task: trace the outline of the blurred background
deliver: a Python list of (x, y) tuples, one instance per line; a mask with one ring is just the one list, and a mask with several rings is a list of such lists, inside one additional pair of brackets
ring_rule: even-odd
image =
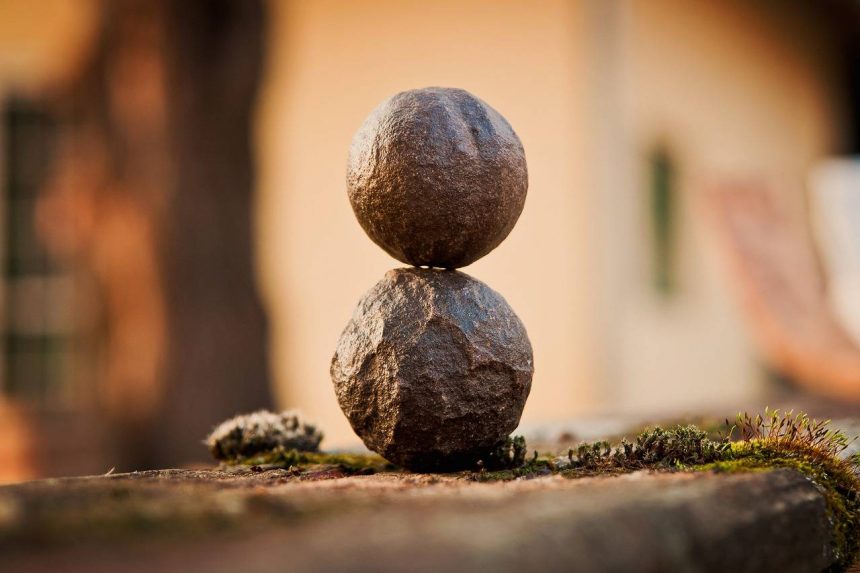
[(0, 15), (0, 480), (169, 466), (206, 460), (201, 438), (222, 418), (261, 407), (298, 409), (326, 430), (325, 448), (358, 444), (337, 405), (327, 369), (338, 337), (360, 296), (397, 263), (370, 242), (354, 219), (345, 192), (345, 161), (351, 136), (378, 102), (401, 90), (434, 85), (465, 87), (508, 118), (525, 145), (531, 186), (523, 215), (506, 242), (466, 270), (504, 295), (527, 326), (535, 351), (536, 372), (522, 427), (531, 430), (609, 416), (676, 416), (813, 400), (846, 408), (860, 399), (860, 164), (850, 157), (860, 151), (860, 4), (851, 0), (572, 0), (526, 1), (142, 0), (2, 0)]

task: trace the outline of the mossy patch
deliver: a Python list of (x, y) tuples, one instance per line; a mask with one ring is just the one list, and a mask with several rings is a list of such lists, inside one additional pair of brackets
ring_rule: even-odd
[(836, 458), (823, 460), (814, 452), (803, 451), (802, 448), (778, 449), (764, 441), (753, 440), (733, 444), (731, 458), (708, 464), (691, 468), (696, 471), (712, 471), (720, 473), (730, 473), (771, 470), (775, 468), (791, 468), (803, 474), (818, 488), (825, 500), (828, 516), (833, 533), (833, 546), (836, 562), (832, 570), (839, 571), (851, 564), (858, 555), (858, 533), (860, 529), (860, 485), (858, 481), (856, 465), (853, 461)]
[(497, 471), (468, 472), (465, 477), (478, 481), (500, 481), (558, 474), (568, 478), (618, 475), (635, 471), (742, 472), (768, 471), (779, 468), (790, 468), (806, 476), (819, 490), (824, 498), (833, 533), (833, 549), (836, 560), (832, 570), (842, 570), (852, 563), (860, 549), (860, 459), (857, 455), (849, 458), (840, 457), (850, 442), (842, 432), (831, 428), (829, 421), (814, 420), (803, 414), (766, 410), (764, 415), (751, 416), (740, 413), (733, 425), (726, 421), (721, 432), (712, 426), (705, 431), (692, 424), (678, 425), (666, 430), (660, 427), (646, 428), (632, 441), (623, 438), (615, 447), (606, 441), (584, 443), (568, 450), (567, 455), (536, 454), (520, 466)]
[[(526, 459), (526, 443), (522, 437), (511, 437), (481, 460), (475, 470), (451, 474), (452, 478), (483, 482), (505, 481), (555, 475), (571, 478), (618, 475), (635, 471), (744, 472), (766, 471), (778, 468), (791, 468), (806, 476), (820, 491), (825, 501), (833, 532), (833, 550), (837, 560), (832, 570), (842, 570), (852, 562), (860, 549), (860, 478), (860, 457), (840, 457), (850, 443), (844, 434), (831, 428), (829, 422), (810, 419), (806, 415), (766, 410), (764, 415), (751, 416), (741, 413), (733, 425), (727, 421), (720, 433), (712, 423), (705, 431), (694, 424), (679, 425), (666, 429), (660, 427), (646, 428), (631, 441), (624, 438), (615, 446), (606, 441), (581, 444), (560, 456), (535, 452)], [(299, 479), (320, 479), (400, 470), (376, 454), (329, 453), (303, 451), (279, 447), (231, 459), (226, 463), (259, 469), (280, 468), (292, 470)]]
[(497, 470), (502, 471), (520, 468), (524, 466), (527, 449), (526, 440), (521, 436), (509, 436), (500, 444), (488, 452), (478, 463), (478, 470)]
[(836, 561), (832, 570), (842, 570), (853, 562), (860, 548), (860, 457), (840, 457), (850, 443), (843, 433), (830, 427), (830, 420), (814, 420), (803, 414), (766, 410), (764, 415), (739, 414), (733, 426), (726, 421), (726, 430), (722, 437), (715, 440), (694, 425), (678, 426), (667, 430), (657, 427), (645, 430), (632, 442), (622, 439), (621, 444), (613, 447), (606, 442), (583, 444), (569, 451), (567, 458), (557, 458), (555, 465), (561, 474), (572, 478), (593, 475), (612, 475), (640, 470), (739, 472), (764, 471), (780, 468), (791, 468), (806, 476), (819, 490), (824, 498), (833, 533), (833, 548)]
[(275, 467), (288, 469), (293, 468), (300, 471), (315, 467), (328, 466), (334, 466), (338, 468), (346, 475), (366, 475), (384, 471), (391, 471), (398, 468), (376, 454), (332, 453), (298, 451), (294, 449), (276, 448), (270, 451), (258, 453), (252, 456), (233, 459), (230, 464), (262, 468)]
[(480, 482), (484, 482), (507, 481), (521, 478), (525, 479), (549, 475), (557, 472), (557, 469), (550, 456), (544, 455), (540, 455), (534, 451), (534, 456), (520, 465), (500, 469), (488, 470), (482, 468), (477, 471), (464, 472), (463, 476), (467, 479)]
[(715, 441), (709, 438), (707, 433), (692, 425), (679, 426), (667, 430), (657, 427), (644, 430), (632, 442), (623, 437), (619, 446), (613, 447), (606, 441), (580, 444), (577, 448), (568, 450), (567, 463), (562, 458), (560, 466), (571, 471), (599, 472), (616, 470), (631, 471), (642, 469), (671, 469), (683, 466), (710, 463), (724, 458), (731, 447), (727, 440)]

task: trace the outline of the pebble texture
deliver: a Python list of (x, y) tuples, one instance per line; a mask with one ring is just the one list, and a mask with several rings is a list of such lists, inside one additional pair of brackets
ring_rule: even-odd
[(392, 270), (364, 296), (339, 341), (330, 369), (340, 406), (366, 445), (393, 463), (416, 471), (451, 470), (474, 467), (478, 460), (507, 437), (518, 424), (530, 388), (533, 371), (533, 353), (525, 328), (506, 301), (488, 286), (460, 272), (412, 268)]
[(399, 93), (383, 102), (369, 117), (354, 136), (349, 156), (347, 175), (348, 194), (358, 221), (373, 241), (396, 259), (408, 264), (452, 269), (468, 265), (485, 255), (501, 243), (514, 226), (523, 208), (528, 186), (526, 160), (521, 142), (507, 121), (486, 103), (460, 88), (426, 88)]

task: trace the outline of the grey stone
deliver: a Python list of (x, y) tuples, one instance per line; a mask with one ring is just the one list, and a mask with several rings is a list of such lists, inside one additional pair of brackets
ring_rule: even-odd
[(483, 283), (460, 272), (412, 268), (389, 271), (362, 299), (340, 339), (330, 369), (339, 403), (354, 429), (367, 446), (395, 464), (418, 471), (451, 470), (472, 467), (492, 448), (499, 445), (517, 426), (530, 388), (533, 371), (532, 349), (525, 328), (505, 300)]
[(528, 183), (526, 161), (521, 142), (507, 121), (489, 105), (464, 90), (447, 88), (426, 88), (397, 93), (374, 110), (354, 136), (349, 156), (347, 178), (349, 198), (358, 221), (373, 241), (396, 259), (412, 265), (451, 268), (466, 266), (488, 253), (502, 242), (514, 226), (524, 206)]

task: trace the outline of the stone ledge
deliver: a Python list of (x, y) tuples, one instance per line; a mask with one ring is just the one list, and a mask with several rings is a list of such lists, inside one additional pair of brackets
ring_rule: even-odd
[(0, 488), (0, 566), (17, 571), (225, 571), (430, 571), (453, 570), (492, 571), (821, 571), (833, 563), (831, 532), (823, 498), (811, 482), (791, 469), (741, 474), (636, 473), (619, 477), (570, 480), (554, 476), (510, 482), (474, 483), (451, 476), (398, 473), (340, 477), (336, 468), (321, 468), (310, 481), (285, 470), (256, 471), (173, 470), (31, 482)]

